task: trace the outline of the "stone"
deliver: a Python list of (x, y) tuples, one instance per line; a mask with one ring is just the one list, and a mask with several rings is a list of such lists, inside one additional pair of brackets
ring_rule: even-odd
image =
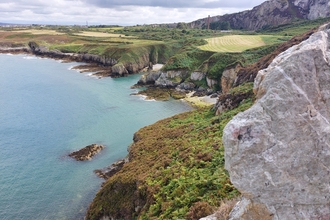
[[(226, 126), (224, 130), (223, 139), (225, 150), (225, 166), (230, 175), (231, 181), (244, 197), (250, 200), (252, 204), (259, 204), (269, 212), (274, 220), (299, 219), (329, 219), (330, 213), (330, 113), (330, 49), (329, 26), (327, 25), (300, 44), (292, 47), (276, 57), (267, 69), (259, 71), (254, 84), (254, 89), (257, 99), (254, 105), (246, 111), (235, 116)], [(269, 215), (265, 213), (264, 219)]]
[(119, 160), (115, 162), (109, 166), (105, 168), (96, 170), (94, 170), (94, 173), (98, 175), (99, 177), (107, 180), (108, 179), (118, 172), (123, 168), (124, 164), (128, 162), (128, 158), (120, 160)]
[(207, 85), (209, 88), (214, 88), (216, 84), (218, 84), (217, 80), (216, 80), (206, 77)]
[(162, 72), (161, 70), (161, 74), (160, 76), (155, 82), (155, 86), (162, 87), (170, 88), (174, 88), (184, 81), (189, 75), (188, 71), (170, 71)]
[(117, 64), (111, 67), (112, 71), (112, 75), (115, 76), (124, 76), (128, 74), (128, 72), (124, 65), (120, 63), (118, 64)]
[(175, 88), (178, 90), (186, 90), (191, 91), (195, 89), (196, 85), (194, 83), (190, 82), (186, 82), (182, 83)]
[(162, 72), (159, 71), (155, 72), (149, 72), (142, 75), (139, 80), (137, 84), (140, 85), (147, 85), (154, 84), (156, 80), (160, 77), (161, 73)]
[(218, 220), (217, 216), (215, 214), (205, 217), (198, 219), (201, 220)]
[(224, 94), (228, 92), (233, 86), (237, 77), (237, 74), (240, 69), (241, 69), (241, 65), (239, 64), (237, 64), (233, 67), (231, 67), (224, 70), (222, 74), (221, 81), (221, 90)]
[(206, 73), (200, 72), (192, 72), (190, 78), (191, 80), (196, 81), (200, 81), (204, 79), (205, 79)]
[(77, 160), (78, 161), (82, 161), (91, 160), (93, 156), (100, 152), (104, 147), (103, 145), (91, 144), (77, 151), (75, 151), (69, 154), (69, 156)]

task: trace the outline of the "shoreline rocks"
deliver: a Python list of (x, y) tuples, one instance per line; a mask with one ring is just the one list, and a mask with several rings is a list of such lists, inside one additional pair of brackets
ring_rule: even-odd
[(115, 162), (109, 166), (105, 168), (101, 169), (94, 170), (94, 173), (101, 178), (102, 178), (106, 180), (108, 179), (121, 170), (126, 163), (129, 162), (128, 158), (120, 160), (119, 160)]
[(91, 160), (93, 156), (100, 152), (104, 147), (103, 145), (91, 144), (77, 151), (75, 151), (67, 155), (73, 158), (78, 161), (82, 161)]
[(137, 73), (141, 71), (145, 68), (151, 69), (152, 64), (149, 60), (150, 57), (148, 51), (144, 54), (137, 60), (131, 60), (121, 63), (120, 60), (112, 58), (107, 55), (99, 55), (84, 53), (64, 53), (58, 50), (51, 50), (44, 46), (39, 45), (35, 42), (32, 41), (28, 43), (28, 47), (10, 47), (10, 44), (0, 47), (0, 53), (25, 54), (30, 54), (35, 55), (39, 57), (49, 58), (57, 60), (61, 60), (64, 62), (80, 62), (87, 63), (87, 65), (82, 65), (82, 67), (77, 67), (74, 69), (80, 69), (84, 72), (95, 72), (94, 75), (101, 77), (105, 77), (109, 76), (114, 78), (123, 77), (128, 75)]

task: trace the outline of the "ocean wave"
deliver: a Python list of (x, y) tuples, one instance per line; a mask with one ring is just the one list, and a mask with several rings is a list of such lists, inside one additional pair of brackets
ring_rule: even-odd
[(90, 72), (86, 74), (85, 75), (92, 78), (102, 79), (101, 78), (103, 77), (99, 76), (98, 76), (94, 74), (96, 72)]
[(77, 65), (73, 65), (69, 67), (68, 70), (75, 70), (77, 69), (72, 69)]
[(24, 56), (23, 59), (31, 60), (32, 59), (40, 59), (38, 57), (34, 56)]
[(157, 101), (154, 99), (147, 99), (149, 98), (145, 95), (137, 94), (133, 94), (131, 95), (137, 96), (141, 99), (139, 100), (148, 101)]

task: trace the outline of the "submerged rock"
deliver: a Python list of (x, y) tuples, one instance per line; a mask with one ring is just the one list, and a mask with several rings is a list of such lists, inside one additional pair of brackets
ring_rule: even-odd
[(100, 152), (104, 147), (105, 146), (95, 144), (91, 144), (77, 151), (70, 153), (69, 156), (79, 161), (91, 160), (93, 156)]
[(296, 46), (292, 47), (275, 58), (268, 68), (259, 72), (255, 81), (254, 88), (257, 98), (256, 104), (248, 110), (235, 116), (225, 127), (223, 138), (225, 149), (225, 166), (229, 173), (233, 184), (247, 200), (247, 205), (241, 207), (241, 216), (234, 216), (230, 219), (252, 219), (244, 216), (253, 216), (255, 206), (262, 219), (274, 219), (278, 220), (295, 219), (329, 219), (330, 213), (329, 203), (330, 199), (330, 94), (330, 40), (328, 27), (324, 27), (320, 31), (314, 34), (307, 40)]

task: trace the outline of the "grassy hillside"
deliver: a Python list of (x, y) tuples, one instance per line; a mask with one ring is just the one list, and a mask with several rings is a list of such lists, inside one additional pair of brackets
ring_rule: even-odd
[[(236, 114), (252, 106), (253, 98), (251, 96), (234, 109), (214, 117), (214, 111), (208, 108), (201, 109), (185, 113), (163, 120), (139, 130), (134, 136), (134, 142), (130, 147), (129, 156), (130, 160), (119, 173), (109, 179), (98, 194), (91, 205), (86, 219), (98, 219), (103, 216), (111, 216), (117, 219), (133, 219), (137, 218), (144, 219), (195, 219), (210, 214), (219, 206), (222, 200), (238, 196), (238, 192), (232, 186), (227, 173), (224, 169), (224, 150), (222, 142), (222, 131), (227, 122)], [(252, 83), (234, 89), (230, 92), (235, 95), (246, 94), (252, 94)], [(198, 212), (195, 210), (203, 210)]]
[(309, 21), (310, 20), (298, 20), (291, 23), (274, 27), (267, 27), (261, 30), (258, 30), (257, 33), (264, 34), (272, 34), (286, 36), (291, 36), (291, 37), (299, 35), (308, 31), (325, 23), (330, 22), (330, 17), (326, 18), (322, 18)]

